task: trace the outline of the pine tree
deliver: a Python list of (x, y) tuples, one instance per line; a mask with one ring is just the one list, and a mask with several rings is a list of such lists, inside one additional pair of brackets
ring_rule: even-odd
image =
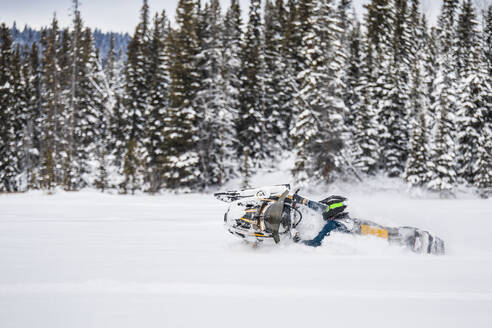
[(348, 38), (348, 43), (349, 49), (347, 63), (345, 83), (346, 87), (344, 97), (345, 104), (348, 110), (348, 114), (346, 116), (345, 123), (352, 131), (354, 135), (355, 131), (354, 123), (356, 115), (355, 109), (358, 108), (361, 101), (361, 94), (359, 93), (361, 84), (362, 58), (362, 42), (361, 27), (360, 23), (356, 23), (354, 27), (350, 31)]
[(109, 108), (110, 116), (109, 131), (110, 139), (107, 146), (109, 150), (110, 164), (118, 169), (123, 166), (123, 157), (126, 149), (125, 128), (126, 124), (123, 118), (125, 114), (125, 109), (123, 105), (125, 90), (125, 76), (124, 72), (125, 66), (125, 59), (122, 53), (116, 54), (115, 50), (114, 41), (110, 42), (110, 48), (107, 59), (105, 69), (105, 74), (106, 79), (105, 88), (107, 91), (108, 96), (107, 101)]
[(267, 148), (275, 152), (279, 153), (288, 147), (290, 121), (292, 116), (293, 96), (295, 90), (292, 86), (293, 77), (293, 73), (288, 56), (288, 53), (284, 47), (285, 41), (285, 27), (286, 13), (281, 0), (277, 0), (275, 4), (268, 0), (265, 6), (265, 23), (264, 27), (265, 43), (265, 65), (266, 69), (265, 80), (265, 103), (266, 135), (265, 139), (268, 144)]
[(390, 125), (394, 120), (392, 108), (386, 108), (390, 101), (391, 93), (395, 84), (393, 80), (394, 74), (390, 69), (394, 69), (394, 63), (392, 59), (392, 42), (396, 27), (394, 20), (394, 8), (392, 0), (373, 0), (366, 6), (367, 12), (365, 20), (367, 29), (366, 35), (367, 41), (366, 58), (364, 62), (365, 70), (368, 70), (367, 81), (368, 85), (367, 96), (371, 98), (366, 100), (368, 105), (372, 107), (368, 112), (372, 112), (376, 114), (376, 119), (380, 124), (377, 128), (378, 142), (381, 148), (381, 156), (376, 159), (378, 165), (388, 170), (390, 166), (382, 154), (386, 150), (391, 149), (391, 145), (388, 145), (392, 137), (392, 133)]
[(264, 149), (265, 137), (267, 136), (264, 116), (265, 112), (264, 101), (264, 84), (263, 77), (264, 61), (262, 49), (262, 28), (260, 12), (260, 0), (251, 0), (249, 11), (249, 20), (245, 37), (241, 69), (242, 73), (241, 107), (236, 125), (237, 131), (237, 138), (239, 143), (238, 152), (238, 156), (242, 158), (247, 150), (252, 168), (260, 164), (258, 163), (267, 156), (266, 150)]
[(488, 90), (487, 86), (486, 75), (480, 74), (480, 46), (476, 18), (471, 1), (464, 1), (461, 7), (458, 20), (457, 29), (456, 63), (458, 75), (460, 79), (459, 86), (460, 93), (459, 98), (460, 107), (457, 112), (457, 123), (459, 127), (457, 133), (457, 174), (468, 183), (473, 184), (474, 177), (473, 168), (476, 158), (479, 138), (485, 124), (485, 117), (481, 117), (482, 112), (481, 107), (485, 106), (485, 100)]
[(122, 192), (126, 194), (129, 190), (133, 194), (141, 188), (141, 184), (142, 182), (138, 179), (140, 175), (141, 163), (140, 163), (142, 155), (137, 147), (137, 143), (135, 138), (131, 138), (128, 142), (127, 146), (127, 150), (124, 157), (123, 162), (124, 168), (123, 166), (124, 183), (120, 187), (122, 188)]
[(420, 12), (420, 0), (409, 0), (407, 13), (406, 18), (408, 32), (407, 33), (409, 39), (405, 42), (408, 48), (408, 52), (409, 64), (413, 70), (413, 64), (416, 59), (420, 56), (419, 51), (423, 50), (425, 44), (425, 40), (427, 31), (427, 22), (425, 17)]
[[(126, 177), (120, 186), (125, 192), (129, 189), (133, 190), (141, 188), (143, 183), (142, 168), (143, 161), (137, 154), (145, 156), (143, 152), (144, 148), (145, 128), (148, 111), (149, 83), (149, 67), (148, 63), (149, 53), (148, 49), (149, 31), (149, 8), (146, 0), (144, 0), (141, 10), (141, 14), (140, 21), (128, 46), (128, 56), (125, 74), (126, 90), (123, 102), (124, 112), (122, 116), (124, 141), (126, 155), (123, 157), (126, 161), (135, 159), (136, 163), (123, 163), (123, 175)], [(133, 168), (127, 173), (124, 168)], [(131, 182), (131, 186), (126, 185)]]
[(147, 135), (145, 144), (147, 149), (146, 168), (146, 179), (149, 186), (149, 191), (153, 193), (157, 192), (161, 188), (162, 180), (162, 165), (164, 121), (164, 116), (169, 104), (168, 101), (170, 80), (169, 73), (169, 56), (167, 46), (167, 39), (169, 30), (168, 21), (165, 12), (160, 15), (155, 15), (149, 52), (150, 58), (150, 71), (153, 72), (151, 83), (149, 98), (149, 112), (147, 122)]
[(340, 0), (337, 6), (337, 11), (338, 26), (340, 30), (346, 32), (342, 34), (342, 43), (348, 40), (348, 36), (353, 27), (353, 23), (355, 19), (354, 14), (352, 11), (352, 0)]
[(63, 40), (64, 47), (60, 50), (61, 58), (61, 66), (63, 72), (71, 72), (68, 74), (62, 74), (66, 77), (61, 87), (66, 93), (65, 97), (69, 100), (65, 112), (65, 118), (66, 124), (64, 124), (65, 134), (65, 149), (66, 153), (64, 167), (64, 179), (63, 184), (66, 190), (76, 190), (82, 186), (82, 182), (81, 171), (84, 164), (80, 162), (79, 158), (86, 150), (80, 143), (79, 115), (80, 111), (85, 109), (88, 104), (84, 100), (88, 95), (84, 93), (81, 89), (83, 81), (86, 77), (85, 71), (86, 59), (82, 51), (83, 25), (79, 8), (79, 4), (78, 0), (73, 0), (73, 30), (70, 37), (68, 31), (65, 31)]
[(39, 170), (40, 162), (40, 149), (41, 119), (40, 79), (39, 52), (37, 43), (33, 43), (32, 47), (25, 46), (22, 73), (24, 88), (25, 105), (24, 112), (25, 114), (24, 137), (24, 163), (25, 179), (27, 184), (26, 189), (40, 189), (39, 180), (40, 174)]
[[(60, 89), (60, 99), (61, 105), (57, 117), (59, 124), (59, 129), (57, 146), (59, 157), (60, 168), (58, 184), (63, 186), (67, 190), (73, 191), (77, 190), (75, 183), (79, 177), (78, 170), (72, 169), (77, 166), (78, 162), (71, 157), (70, 147), (70, 143), (73, 139), (72, 137), (71, 112), (70, 108), (71, 100), (71, 84), (72, 78), (71, 74), (64, 73), (72, 71), (72, 48), (73, 40), (68, 28), (66, 28), (60, 31), (60, 38), (57, 52), (58, 56), (57, 61), (60, 71), (58, 78)], [(71, 172), (73, 175), (69, 176)]]
[[(492, 86), (492, 6), (491, 4), (483, 14), (484, 17), (483, 22), (483, 34), (482, 43), (483, 55), (482, 53), (484, 66), (488, 71), (488, 77), (487, 81), (489, 86)], [(492, 122), (492, 111), (488, 111), (487, 122)], [(492, 97), (489, 97), (489, 102), (492, 102)]]
[(228, 180), (232, 172), (232, 148), (234, 130), (231, 124), (235, 119), (237, 113), (228, 106), (231, 102), (228, 98), (227, 87), (228, 85), (224, 76), (227, 71), (222, 44), (222, 38), (224, 30), (219, 1), (213, 0), (205, 7), (200, 51), (197, 57), (201, 63), (198, 67), (201, 77), (200, 86), (194, 99), (195, 106), (202, 109), (203, 118), (199, 126), (199, 132), (200, 138), (199, 147), (201, 167), (201, 184), (203, 188), (213, 185), (221, 185)]
[[(242, 42), (242, 29), (241, 12), (239, 4), (237, 0), (231, 0), (231, 4), (226, 13), (224, 20), (223, 54), (224, 60), (223, 74), (226, 86), (225, 92), (227, 96), (228, 105), (227, 106), (236, 116), (233, 122), (237, 122), (237, 116), (239, 112), (241, 104), (241, 89), (242, 85), (241, 76), (241, 64)], [(239, 147), (236, 136), (236, 130), (231, 137), (233, 140), (233, 149), (236, 154), (239, 153), (238, 148)], [(230, 127), (235, 128), (235, 124), (229, 124)], [(235, 157), (235, 153), (230, 156)]]
[(16, 178), (19, 173), (19, 160), (17, 152), (17, 142), (16, 138), (18, 133), (16, 111), (16, 89), (18, 81), (16, 78), (15, 54), (13, 49), (12, 40), (9, 29), (4, 23), (0, 27), (0, 120), (2, 123), (0, 126), (0, 192), (14, 192), (18, 191), (18, 187)]
[[(288, 0), (286, 14), (284, 47), (289, 64), (289, 66), (292, 70), (293, 78), (296, 78), (303, 68), (302, 57), (301, 59), (300, 52), (303, 32), (301, 26), (301, 17), (304, 1)], [(296, 91), (298, 89), (297, 80), (292, 82)]]
[(428, 184), (428, 188), (433, 191), (440, 193), (443, 198), (452, 196), (454, 187), (456, 182), (456, 174), (454, 164), (455, 159), (454, 152), (454, 143), (452, 139), (453, 121), (450, 117), (445, 106), (444, 105), (438, 113), (436, 131), (433, 146), (430, 151), (431, 162), (429, 164), (429, 169), (430, 175)]
[(297, 157), (294, 172), (301, 183), (307, 176), (321, 178), (331, 182), (342, 169), (345, 163), (342, 151), (344, 146), (343, 135), (346, 130), (344, 124), (344, 116), (346, 112), (343, 96), (344, 85), (341, 78), (342, 72), (345, 68), (342, 63), (345, 59), (345, 55), (338, 41), (339, 37), (335, 17), (335, 12), (331, 2), (320, 2), (311, 7), (309, 22), (312, 26), (303, 39), (303, 50), (304, 62), (310, 64), (299, 76), (301, 88), (297, 97), (297, 103), (301, 111), (294, 132)]
[(320, 151), (325, 167), (327, 163), (331, 163), (328, 173), (324, 177), (328, 180), (333, 179), (335, 170), (338, 175), (342, 175), (347, 173), (347, 169), (352, 166), (349, 160), (353, 146), (352, 142), (353, 132), (346, 124), (347, 117), (349, 116), (349, 109), (345, 103), (347, 83), (347, 75), (349, 51), (348, 37), (351, 22), (349, 13), (350, 1), (342, 0), (336, 8), (334, 0), (325, 4), (326, 9), (318, 11), (320, 13), (325, 12), (325, 25), (328, 49), (327, 56), (328, 69), (326, 86), (329, 95), (326, 114), (323, 116), (324, 120), (324, 130), (323, 137), (326, 142), (325, 146)]
[(472, 66), (477, 66), (477, 49), (479, 46), (478, 24), (476, 15), (471, 0), (464, 0), (460, 8), (456, 26), (456, 40), (455, 55), (456, 61), (455, 63), (459, 78), (465, 75), (465, 71)]
[(299, 9), (303, 14), (311, 28), (302, 38), (301, 59), (304, 69), (297, 78), (300, 83), (300, 89), (296, 95), (296, 105), (299, 109), (299, 115), (296, 120), (293, 130), (293, 142), (296, 153), (296, 159), (293, 174), (299, 184), (306, 184), (315, 173), (315, 168), (312, 150), (314, 145), (319, 139), (319, 135), (322, 128), (320, 116), (324, 107), (321, 89), (317, 88), (321, 85), (319, 70), (325, 68), (322, 63), (318, 64), (318, 61), (322, 55), (321, 42), (320, 36), (315, 29), (317, 25), (316, 17), (314, 13), (315, 9), (315, 5), (304, 0)]
[(62, 160), (60, 153), (61, 126), (63, 126), (62, 114), (63, 106), (62, 92), (60, 80), (61, 71), (59, 64), (59, 40), (58, 20), (54, 17), (50, 28), (45, 36), (43, 43), (42, 65), (43, 69), (42, 74), (42, 83), (43, 87), (42, 96), (43, 102), (42, 106), (44, 110), (42, 121), (43, 121), (42, 146), (41, 164), (42, 170), (42, 185), (44, 189), (53, 190), (53, 188), (61, 182), (61, 176)]
[[(423, 76), (426, 86), (425, 92), (430, 104), (428, 109), (429, 121), (429, 126), (435, 126), (436, 114), (432, 105), (436, 103), (435, 93), (437, 80), (439, 69), (439, 64), (438, 60), (439, 56), (438, 41), (438, 33), (436, 28), (432, 27), (429, 33), (424, 34), (425, 41), (423, 51)], [(426, 22), (424, 17), (422, 22)], [(431, 138), (429, 138), (429, 142), (431, 142)]]
[(403, 178), (414, 187), (424, 186), (428, 181), (428, 170), (427, 166), (429, 159), (428, 157), (429, 153), (427, 137), (427, 112), (428, 104), (425, 91), (425, 85), (421, 76), (422, 68), (421, 66), (423, 62), (419, 57), (414, 62), (414, 67), (412, 71), (410, 92), (409, 96), (410, 104), (410, 109), (412, 120), (412, 126), (410, 139), (408, 147), (408, 156), (403, 174)]
[(395, 0), (389, 10), (389, 15), (393, 15), (386, 19), (393, 22), (393, 26), (391, 38), (391, 48), (388, 49), (390, 61), (386, 61), (387, 67), (382, 67), (382, 80), (384, 81), (380, 88), (385, 90), (380, 94), (381, 98), (381, 117), (385, 128), (385, 132), (382, 136), (381, 142), (383, 147), (382, 152), (382, 166), (390, 177), (399, 177), (403, 171), (407, 155), (408, 134), (407, 133), (407, 120), (408, 86), (409, 74), (408, 70), (410, 60), (409, 55), (409, 30), (406, 28), (408, 24), (407, 19), (407, 11), (406, 0)]
[(93, 92), (90, 99), (91, 105), (90, 109), (85, 113), (89, 124), (86, 135), (86, 151), (89, 151), (85, 172), (87, 176), (83, 176), (83, 180), (85, 184), (95, 186), (104, 192), (111, 184), (109, 179), (111, 158), (110, 154), (112, 149), (109, 146), (111, 137), (110, 132), (112, 106), (113, 106), (112, 92), (108, 88), (107, 78), (105, 74), (100, 56), (98, 50), (94, 49), (94, 40), (92, 39), (91, 46), (92, 50), (89, 57), (88, 68), (88, 76)]
[(365, 174), (372, 175), (377, 172), (377, 166), (380, 154), (380, 146), (378, 142), (378, 134), (380, 130), (380, 125), (377, 119), (377, 113), (374, 99), (372, 95), (373, 86), (371, 80), (372, 76), (365, 66), (362, 73), (360, 86), (355, 90), (360, 96), (360, 101), (354, 104), (353, 109), (355, 113), (354, 124), (354, 139), (355, 143), (353, 156), (354, 158), (354, 164), (357, 169)]
[(101, 141), (101, 134), (107, 127), (104, 102), (105, 95), (101, 87), (102, 83), (102, 67), (97, 52), (94, 47), (94, 40), (90, 29), (86, 28), (83, 32), (80, 42), (80, 53), (81, 59), (76, 92), (76, 104), (77, 111), (73, 113), (73, 132), (71, 162), (71, 168), (72, 172), (67, 185), (72, 190), (76, 190), (93, 183), (89, 178), (96, 169), (89, 164), (100, 162), (98, 146)]
[(429, 122), (435, 118), (429, 115), (430, 103), (430, 95), (433, 89), (433, 74), (434, 70), (433, 61), (435, 61), (432, 54), (433, 44), (428, 43), (427, 27), (425, 17), (421, 17), (419, 10), (419, 0), (412, 0), (408, 18), (410, 39), (409, 40), (408, 59), (412, 66), (411, 73), (409, 77), (408, 114), (412, 124), (409, 137), (408, 150), (408, 156), (403, 174), (403, 178), (414, 187), (421, 187), (426, 185), (428, 181), (429, 143)]
[(489, 71), (489, 76), (492, 76), (492, 5), (490, 5), (487, 10), (484, 14), (483, 39), (483, 46), (484, 58)]
[(479, 195), (483, 198), (488, 198), (492, 193), (492, 129), (489, 125), (484, 131), (483, 135), (480, 136), (479, 139), (477, 151), (478, 155), (478, 159), (475, 165), (474, 185), (477, 189)]
[(191, 102), (196, 93), (198, 77), (195, 66), (195, 57), (199, 48), (197, 29), (197, 5), (191, 0), (179, 0), (177, 9), (176, 22), (177, 30), (171, 33), (169, 49), (172, 49), (170, 71), (171, 82), (169, 99), (171, 103), (166, 113), (164, 135), (165, 139), (163, 159), (164, 179), (167, 188), (192, 188), (197, 185), (200, 173), (199, 164), (199, 155), (197, 150), (198, 136), (198, 123), (202, 117), (202, 113), (198, 112)]
[(414, 187), (424, 186), (427, 181), (427, 168), (428, 154), (426, 136), (426, 131), (425, 114), (422, 112), (417, 114), (417, 116), (412, 125), (412, 132), (409, 144), (409, 155), (407, 159), (403, 178)]
[(25, 90), (26, 85), (22, 69), (22, 58), (20, 45), (16, 45), (12, 58), (13, 86), (12, 111), (14, 115), (13, 128), (15, 160), (14, 161), (18, 174), (15, 183), (15, 191), (25, 191), (27, 187), (26, 170), (26, 143), (28, 143), (26, 132), (27, 121), (29, 113), (27, 111), (28, 99)]
[(456, 75), (454, 51), (456, 42), (456, 26), (455, 21), (456, 11), (458, 0), (444, 0), (441, 13), (438, 22), (440, 49), (438, 60), (439, 68), (434, 97), (435, 103), (431, 105), (436, 116), (436, 121), (433, 142), (431, 149), (431, 154), (432, 162), (429, 166), (430, 175), (429, 188), (440, 193), (444, 197), (451, 195), (456, 181), (455, 160), (456, 162), (455, 147), (455, 117), (458, 106), (456, 97), (457, 91), (457, 77)]
[(388, 88), (390, 86), (388, 70), (391, 66), (390, 45), (392, 26), (392, 7), (389, 0), (374, 0), (365, 6), (367, 11), (365, 19), (366, 32), (363, 41), (362, 51), (361, 82), (358, 92), (361, 96), (361, 100), (354, 110), (355, 141), (354, 164), (361, 172), (372, 175), (378, 171), (381, 156), (381, 148), (384, 149), (382, 138), (386, 138), (388, 134), (386, 130), (388, 113), (382, 111), (387, 102)]

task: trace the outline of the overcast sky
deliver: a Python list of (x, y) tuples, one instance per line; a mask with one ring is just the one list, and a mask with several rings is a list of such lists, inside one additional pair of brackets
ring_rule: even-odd
[[(11, 26), (15, 20), (20, 29), (26, 24), (38, 28), (49, 24), (55, 11), (61, 26), (69, 26), (71, 21), (70, 12), (72, 0), (0, 0), (0, 22), (4, 22)], [(127, 32), (132, 33), (138, 21), (142, 0), (80, 0), (81, 5), (80, 8), (85, 25), (95, 28), (98, 27), (104, 31)], [(153, 12), (165, 9), (169, 16), (174, 16), (176, 5), (179, 0), (149, 0), (149, 4)], [(440, 9), (441, 0), (421, 0), (423, 10), (433, 23)], [(362, 15), (362, 4), (370, 1), (368, 0), (354, 0), (354, 4), (360, 18)], [(249, 5), (249, 0), (240, 0), (241, 8), (244, 16), (246, 15)], [(230, 0), (220, 0), (223, 8), (228, 7)], [(476, 0), (477, 2), (490, 3), (492, 0)], [(203, 3), (207, 0), (202, 0), (202, 5)]]

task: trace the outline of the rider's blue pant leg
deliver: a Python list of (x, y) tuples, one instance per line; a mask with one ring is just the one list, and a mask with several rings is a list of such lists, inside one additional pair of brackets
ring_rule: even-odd
[(311, 240), (307, 240), (303, 241), (304, 244), (309, 246), (316, 247), (320, 246), (324, 238), (329, 235), (331, 231), (339, 229), (340, 230), (346, 230), (344, 226), (338, 222), (334, 220), (329, 220), (315, 238)]

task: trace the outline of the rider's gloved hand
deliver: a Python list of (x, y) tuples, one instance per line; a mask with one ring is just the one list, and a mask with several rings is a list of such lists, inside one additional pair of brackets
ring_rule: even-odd
[(326, 220), (331, 220), (343, 213), (347, 206), (346, 206), (344, 202), (346, 198), (339, 196), (331, 196), (320, 202), (328, 206), (325, 213), (323, 213), (323, 218)]
[(298, 233), (295, 229), (291, 229), (291, 236), (292, 240), (296, 243), (300, 241), (301, 240), (299, 232)]

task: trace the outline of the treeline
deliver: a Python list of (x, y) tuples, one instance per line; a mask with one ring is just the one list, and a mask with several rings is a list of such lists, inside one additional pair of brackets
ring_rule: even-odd
[(413, 186), (424, 187), (448, 197), (458, 185), (472, 186), (485, 198), (492, 187), (492, 6), (479, 14), (470, 0), (444, 0), (437, 26), (429, 29), (418, 0), (373, 0), (368, 4), (362, 21), (356, 19), (350, 0), (267, 0), (263, 11), (259, 0), (251, 0), (248, 21), (243, 27), (238, 0), (232, 0), (226, 11), (221, 10), (218, 0), (209, 0), (202, 7), (199, 0), (179, 0), (173, 26), (164, 12), (150, 16), (147, 0), (143, 2), (139, 23), (128, 46), (126, 60), (111, 47), (104, 67), (95, 48), (92, 30), (83, 27), (78, 2), (74, 0), (74, 20), (72, 28), (59, 31), (56, 17), (30, 49), (13, 48), (9, 30), (4, 24), (0, 29), (0, 190), (9, 192), (60, 187), (73, 191), (90, 185), (100, 189), (115, 188), (124, 193), (139, 190), (152, 193), (165, 189), (198, 190), (223, 184), (231, 178), (241, 174), (246, 185), (251, 174), (259, 167), (278, 160), (283, 153), (295, 150), (296, 161), (293, 173), (299, 183), (361, 178), (383, 172), (391, 177), (401, 177)]
[[(92, 31), (95, 47), (99, 53), (99, 57), (104, 65), (112, 43), (113, 50), (118, 54), (120, 51), (125, 55), (127, 51), (127, 46), (131, 37), (126, 33), (103, 32), (97, 28)], [(18, 28), (16, 23), (14, 22), (12, 27), (9, 29), (12, 37), (14, 48), (18, 45), (21, 47), (21, 51), (27, 47), (31, 47), (33, 43), (40, 43), (41, 39), (42, 29), (40, 30), (34, 29), (26, 25), (21, 29)]]

